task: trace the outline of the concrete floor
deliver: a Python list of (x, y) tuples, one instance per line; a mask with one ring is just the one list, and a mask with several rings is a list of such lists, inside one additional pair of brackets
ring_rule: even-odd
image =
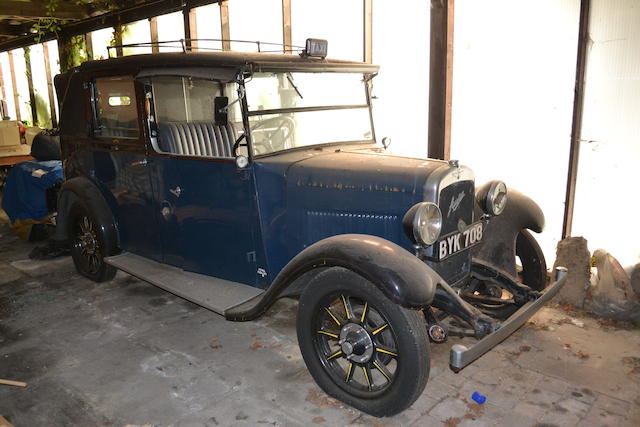
[[(460, 340), (451, 338), (445, 345), (432, 345), (431, 378), (423, 395), (410, 409), (392, 418), (376, 419), (340, 404), (320, 391), (308, 373), (299, 353), (295, 335), (295, 300), (281, 300), (264, 318), (251, 323), (232, 323), (215, 314), (120, 272), (114, 281), (98, 285), (75, 274), (69, 257), (44, 263), (27, 260), (32, 245), (16, 239), (7, 226), (0, 226), (0, 378), (27, 381), (26, 389), (0, 385), (0, 413), (16, 426), (135, 426), (322, 425), (423, 426), (427, 425), (580, 426), (640, 426), (640, 330), (601, 323), (595, 319), (557, 308), (545, 308), (515, 335), (457, 375), (447, 368), (449, 346)], [(472, 404), (471, 395), (476, 390), (488, 397), (483, 406)]]

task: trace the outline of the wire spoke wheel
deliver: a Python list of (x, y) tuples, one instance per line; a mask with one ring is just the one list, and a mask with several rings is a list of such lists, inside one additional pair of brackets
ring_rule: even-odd
[(114, 245), (109, 243), (115, 241), (115, 237), (107, 231), (103, 223), (96, 221), (96, 217), (90, 209), (81, 202), (75, 202), (69, 210), (68, 238), (71, 244), (71, 254), (76, 268), (79, 273), (94, 281), (99, 282), (112, 279), (116, 272), (115, 268), (107, 264), (103, 258), (114, 254)]
[(422, 312), (404, 308), (392, 302), (374, 285), (362, 277), (344, 268), (334, 267), (319, 274), (307, 285), (300, 298), (297, 322), (297, 334), (301, 352), (310, 372), (320, 387), (330, 395), (362, 411), (377, 416), (388, 416), (399, 412), (411, 405), (421, 394), (427, 382), (429, 371), (429, 344)]
[(79, 261), (88, 274), (96, 274), (100, 268), (102, 261), (102, 256), (100, 250), (100, 244), (96, 232), (96, 226), (88, 216), (84, 215), (79, 218), (75, 225), (74, 235), (75, 237), (73, 244), (75, 250), (79, 255)]
[(315, 350), (328, 373), (337, 381), (343, 381), (345, 387), (353, 393), (374, 395), (387, 388), (395, 381), (399, 356), (396, 339), (385, 317), (373, 306), (366, 301), (343, 292), (339, 295), (329, 296), (327, 305), (319, 309), (315, 315), (316, 333), (314, 340)]

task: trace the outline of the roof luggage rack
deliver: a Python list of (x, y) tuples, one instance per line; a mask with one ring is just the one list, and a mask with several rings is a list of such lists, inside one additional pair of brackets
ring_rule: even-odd
[[(227, 39), (204, 39), (198, 38), (196, 39), (183, 39), (166, 41), (148, 42), (116, 45), (107, 47), (108, 58), (112, 58), (111, 54), (112, 50), (127, 48), (163, 48), (180, 49), (184, 53), (202, 51), (223, 51), (224, 49), (220, 48), (200, 46), (198, 42), (227, 42), (255, 44), (258, 52), (267, 53), (303, 53), (306, 47), (293, 45), (287, 45), (280, 43), (274, 43), (258, 41)], [(271, 48), (268, 50), (264, 50), (265, 46)]]

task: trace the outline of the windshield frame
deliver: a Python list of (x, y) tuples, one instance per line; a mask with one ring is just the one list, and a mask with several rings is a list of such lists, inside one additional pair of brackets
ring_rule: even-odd
[[(341, 73), (342, 74), (357, 74), (362, 76), (363, 89), (365, 92), (365, 104), (340, 105), (283, 108), (279, 109), (257, 110), (251, 111), (248, 107), (248, 103), (246, 94), (241, 101), (241, 105), (245, 135), (248, 147), (249, 160), (258, 159), (295, 151), (312, 149), (318, 147), (322, 147), (340, 145), (376, 145), (377, 143), (374, 124), (371, 97), (372, 86), (371, 82), (378, 72), (361, 71), (327, 70), (295, 70), (295, 72), (302, 72), (312, 74)], [(281, 113), (288, 113), (355, 109), (359, 108), (367, 108), (371, 133), (371, 139), (361, 140), (329, 141), (330, 142), (305, 145), (277, 150), (265, 153), (255, 154), (253, 144), (249, 120), (250, 117)], [(245, 95), (247, 90), (245, 83), (250, 81), (253, 77), (253, 73), (240, 73), (239, 78), (236, 82), (243, 87)], [(273, 72), (289, 73), (290, 71), (279, 70)]]

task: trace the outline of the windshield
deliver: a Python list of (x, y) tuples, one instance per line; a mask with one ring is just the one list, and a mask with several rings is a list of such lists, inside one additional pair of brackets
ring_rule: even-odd
[(253, 151), (257, 155), (298, 147), (337, 142), (373, 142), (373, 134), (362, 74), (352, 73), (256, 73), (245, 84)]

